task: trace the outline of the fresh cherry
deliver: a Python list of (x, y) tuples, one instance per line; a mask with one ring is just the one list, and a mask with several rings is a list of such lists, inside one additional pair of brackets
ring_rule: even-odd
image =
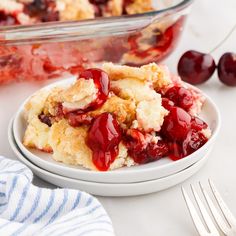
[(183, 87), (175, 86), (167, 90), (167, 91), (164, 96), (173, 102), (174, 102), (175, 105), (180, 107), (187, 111), (189, 111), (189, 110), (193, 104), (193, 97), (191, 92)]
[(87, 143), (88, 147), (92, 150), (93, 154), (92, 160), (97, 169), (101, 171), (105, 171), (109, 169), (110, 166), (114, 161), (119, 152), (118, 146), (121, 140), (121, 129), (116, 119), (109, 113), (103, 113), (97, 117), (93, 122), (89, 130), (87, 138)]
[(236, 86), (236, 54), (228, 52), (228, 53), (223, 54), (220, 59), (218, 65), (218, 76), (221, 82), (229, 86)]
[(177, 107), (173, 107), (172, 109), (171, 107), (169, 114), (165, 117), (163, 125), (161, 131), (164, 137), (171, 141), (183, 141), (186, 137), (191, 127), (191, 117), (186, 111), (181, 108)]
[(210, 54), (206, 54), (192, 50), (185, 52), (180, 59), (178, 63), (178, 72), (180, 76), (184, 81), (194, 85), (202, 83), (208, 80), (213, 74), (216, 68), (216, 66), (215, 62), (213, 58)]
[(106, 101), (108, 97), (110, 88), (110, 83), (109, 78), (106, 72), (103, 71), (103, 70), (92, 68), (93, 69), (88, 69), (83, 71), (79, 74), (79, 78), (89, 79), (93, 79), (94, 83), (98, 90), (98, 92), (96, 100), (89, 105), (89, 110), (94, 110), (102, 106)]

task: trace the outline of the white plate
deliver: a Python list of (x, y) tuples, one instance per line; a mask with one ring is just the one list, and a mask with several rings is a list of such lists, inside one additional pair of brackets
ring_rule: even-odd
[[(76, 179), (96, 182), (109, 183), (128, 183), (144, 181), (165, 177), (178, 172), (188, 167), (201, 159), (213, 145), (219, 130), (220, 124), (220, 116), (217, 108), (213, 101), (207, 96), (206, 97), (206, 101), (204, 105), (200, 116), (208, 123), (213, 133), (211, 139), (201, 148), (197, 151), (183, 159), (174, 162), (167, 158), (164, 158), (155, 162), (149, 163), (144, 165), (134, 166), (129, 168), (125, 167), (112, 171), (104, 172), (100, 172), (88, 170), (82, 167), (68, 165), (54, 161), (51, 154), (32, 149), (27, 149), (22, 143), (23, 136), (27, 125), (23, 114), (24, 104), (18, 109), (13, 125), (13, 134), (18, 146), (25, 156), (32, 162), (41, 168), (57, 174)], [(75, 79), (68, 79), (57, 82), (45, 87), (46, 90), (57, 85), (67, 85)]]
[(142, 195), (157, 192), (174, 186), (182, 182), (190, 177), (198, 171), (204, 165), (208, 158), (211, 149), (207, 151), (204, 157), (199, 161), (182, 171), (167, 177), (161, 178), (155, 180), (147, 181), (136, 183), (128, 183), (124, 184), (114, 183), (115, 184), (107, 183), (99, 183), (80, 180), (64, 177), (60, 175), (54, 174), (38, 167), (34, 164), (30, 162), (18, 148), (13, 136), (12, 127), (10, 123), (8, 131), (8, 139), (11, 147), (13, 151), (16, 155), (18, 159), (32, 170), (34, 174), (42, 179), (55, 185), (61, 187), (78, 189), (95, 195), (102, 196), (120, 197), (121, 196), (131, 196)]

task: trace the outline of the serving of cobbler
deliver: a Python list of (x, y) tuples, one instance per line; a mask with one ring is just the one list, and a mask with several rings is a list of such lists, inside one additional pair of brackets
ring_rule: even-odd
[(206, 123), (198, 117), (205, 99), (200, 91), (182, 82), (180, 78), (171, 74), (166, 67), (153, 63), (138, 67), (121, 66), (110, 63), (104, 63), (101, 69), (93, 68), (84, 70), (73, 83), (67, 86), (60, 86), (49, 89), (42, 89), (31, 97), (25, 105), (25, 114), (27, 121), (27, 126), (23, 140), (23, 144), (28, 148), (33, 148), (51, 153), (54, 160), (68, 164), (82, 166), (88, 169), (102, 171), (111, 170), (125, 166), (137, 165), (155, 161), (165, 157), (174, 160), (183, 158), (197, 150), (207, 142), (212, 134)]

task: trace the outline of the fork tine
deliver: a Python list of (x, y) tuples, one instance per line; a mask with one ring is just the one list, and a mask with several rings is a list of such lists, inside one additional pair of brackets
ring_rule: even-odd
[(226, 205), (219, 193), (214, 184), (212, 181), (212, 180), (209, 179), (208, 181), (214, 196), (222, 212), (230, 226), (236, 226), (236, 220), (232, 213), (231, 213), (229, 209)]
[(193, 186), (192, 184), (191, 187), (191, 188), (194, 196), (199, 208), (203, 218), (210, 232), (211, 233), (216, 236), (219, 235), (218, 231), (211, 219), (206, 209), (201, 200), (194, 187)]
[(199, 234), (199, 235), (203, 236), (208, 235), (210, 234), (206, 231), (205, 227), (202, 222), (195, 208), (188, 195), (183, 187), (180, 189), (182, 189), (182, 193), (184, 197), (185, 201), (189, 211), (194, 224)]
[(227, 227), (227, 226), (221, 215), (219, 213), (217, 209), (209, 196), (207, 192), (203, 187), (200, 181), (199, 183), (200, 187), (203, 194), (210, 209), (214, 218), (217, 223), (219, 227), (225, 235), (229, 231), (229, 227)]

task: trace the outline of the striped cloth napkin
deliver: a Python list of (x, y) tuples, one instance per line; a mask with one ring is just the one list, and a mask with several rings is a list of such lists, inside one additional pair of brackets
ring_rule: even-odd
[(3, 236), (32, 236), (30, 235), (39, 236), (65, 236), (114, 236), (114, 233), (111, 221), (104, 209), (97, 199), (86, 193), (77, 190), (67, 189), (58, 189), (52, 190), (44, 188), (40, 188), (32, 185), (33, 174), (29, 168), (17, 161), (13, 161), (0, 156), (0, 235)]

